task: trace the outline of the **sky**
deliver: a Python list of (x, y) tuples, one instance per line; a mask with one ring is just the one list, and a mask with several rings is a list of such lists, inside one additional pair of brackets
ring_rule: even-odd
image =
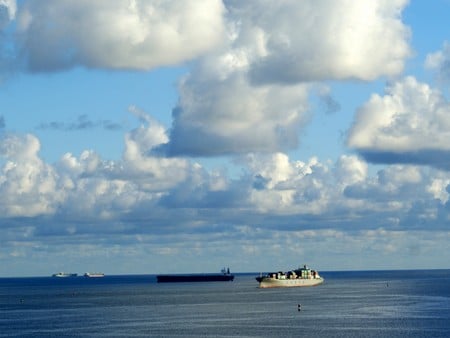
[(225, 266), (236, 272), (262, 272), (295, 268), (306, 263), (320, 271), (347, 270), (449, 268), (450, 236), (450, 55), (450, 0), (286, 0), (282, 1), (264, 0), (122, 0), (79, 0), (0, 0), (0, 276), (46, 276), (59, 271), (74, 272), (99, 271), (109, 274), (139, 274), (218, 271)]

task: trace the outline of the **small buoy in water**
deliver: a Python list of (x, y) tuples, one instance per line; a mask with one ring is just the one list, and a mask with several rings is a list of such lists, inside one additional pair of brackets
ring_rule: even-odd
[(298, 304), (298, 310), (300, 313), (301, 309), (301, 304)]

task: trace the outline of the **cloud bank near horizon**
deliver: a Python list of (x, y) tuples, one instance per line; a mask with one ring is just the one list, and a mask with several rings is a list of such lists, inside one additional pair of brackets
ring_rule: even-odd
[(68, 153), (52, 166), (39, 158), (40, 141), (33, 135), (4, 134), (0, 149), (4, 162), (0, 179), (2, 226), (3, 240), (10, 244), (3, 247), (2, 256), (21, 242), (26, 248), (44, 242), (50, 245), (66, 244), (68, 238), (75, 244), (80, 241), (85, 245), (95, 245), (100, 238), (121, 245), (128, 241), (145, 243), (162, 249), (174, 246), (179, 255), (182, 245), (177, 243), (181, 236), (186, 243), (199, 241), (202, 236), (217, 241), (252, 239), (254, 244), (269, 241), (268, 233), (291, 233), (297, 236), (318, 236), (328, 229), (333, 229), (347, 238), (384, 229), (382, 233), (392, 235), (397, 232), (424, 231), (445, 234), (449, 210), (449, 196), (450, 176), (447, 171), (411, 165), (391, 165), (373, 175), (369, 174), (368, 163), (354, 155), (341, 155), (336, 162), (321, 162), (315, 157), (306, 162), (291, 159), (286, 153), (261, 154), (251, 153), (241, 157), (239, 162), (244, 171), (240, 176), (232, 178), (223, 170), (208, 170), (199, 163), (176, 157), (164, 158), (152, 155), (152, 149), (167, 141), (167, 133), (161, 125), (154, 121), (129, 131), (125, 136), (125, 149), (122, 159), (108, 162), (92, 151), (85, 151), (78, 157)]

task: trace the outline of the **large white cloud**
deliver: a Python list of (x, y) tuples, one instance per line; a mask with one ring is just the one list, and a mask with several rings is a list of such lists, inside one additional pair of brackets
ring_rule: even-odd
[(352, 1), (348, 0), (304, 1), (256, 1), (214, 0), (203, 2), (192, 0), (147, 1), (139, 0), (111, 2), (107, 0), (88, 1), (56, 0), (45, 1), (27, 0), (19, 3), (18, 10), (14, 1), (3, 0), (0, 5), (8, 10), (1, 20), (7, 22), (17, 14), (17, 35), (20, 39), (21, 55), (25, 57), (32, 71), (55, 71), (80, 65), (89, 67), (108, 68), (146, 69), (166, 65), (172, 65), (204, 55), (227, 41), (224, 32), (228, 26), (228, 37), (234, 44), (233, 49), (249, 54), (251, 59), (250, 74), (254, 82), (284, 82), (313, 81), (323, 79), (356, 79), (371, 80), (383, 75), (395, 75), (402, 71), (405, 58), (411, 54), (408, 44), (409, 30), (401, 21), (401, 13), (408, 0)]
[(308, 93), (312, 82), (327, 79), (335, 80), (352, 79), (371, 80), (384, 75), (395, 75), (402, 71), (405, 58), (409, 55), (408, 30), (401, 22), (400, 14), (407, 2), (367, 1), (285, 1), (281, 2), (259, 1), (227, 1), (228, 44), (202, 57), (192, 71), (181, 83), (179, 88), (180, 98), (173, 115), (174, 119), (169, 148), (172, 154), (208, 156), (257, 151), (284, 151), (297, 147), (299, 132), (308, 120)]
[(267, 152), (296, 147), (299, 129), (307, 120), (307, 87), (303, 85), (286, 87), (275, 85), (271, 85), (256, 87), (251, 86), (243, 75), (238, 72), (223, 80), (203, 81), (197, 78), (195, 74), (181, 84), (179, 105), (174, 111), (173, 116), (174, 120), (170, 140), (170, 150), (172, 154), (184, 154), (206, 156), (263, 151)]
[[(258, 83), (278, 82), (293, 83), (301, 81), (313, 81), (327, 79), (353, 79), (372, 80), (382, 75), (396, 75), (402, 71), (405, 59), (411, 54), (408, 43), (410, 31), (401, 21), (401, 12), (407, 4), (406, 0), (353, 1), (349, 0), (329, 1), (260, 1), (227, 1), (227, 6), (236, 24), (236, 31), (246, 37), (250, 31), (259, 37), (252, 43), (259, 43), (259, 53), (250, 66), (250, 73), (253, 81)], [(240, 42), (238, 37), (237, 43), (248, 43), (245, 39)]]
[(21, 3), (17, 16), (17, 33), (21, 40), (22, 52), (25, 56), (31, 71), (51, 71), (69, 68), (80, 65), (88, 67), (105, 68), (148, 69), (160, 66), (177, 64), (196, 57), (220, 43), (223, 33), (223, 20), (224, 6), (220, 0), (202, 1), (189, 0), (147, 1), (138, 0), (128, 1), (119, 1), (99, 0), (95, 1), (83, 0), (76, 1), (68, 0), (55, 0), (43, 1), (28, 0)]
[(450, 137), (450, 103), (440, 91), (418, 81), (413, 77), (407, 77), (399, 81), (391, 83), (387, 88), (384, 96), (373, 94), (369, 101), (359, 108), (353, 125), (349, 132), (348, 145), (354, 148), (371, 161), (389, 163), (408, 163), (425, 164), (450, 170), (450, 145), (448, 141)]

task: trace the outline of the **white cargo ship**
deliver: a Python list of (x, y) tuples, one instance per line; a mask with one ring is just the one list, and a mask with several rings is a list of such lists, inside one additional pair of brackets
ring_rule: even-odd
[(296, 287), (315, 286), (320, 284), (324, 282), (324, 278), (322, 278), (316, 270), (312, 270), (305, 265), (301, 268), (300, 268), (286, 272), (278, 271), (280, 272), (269, 273), (255, 278), (259, 283), (259, 288), (289, 287)]

